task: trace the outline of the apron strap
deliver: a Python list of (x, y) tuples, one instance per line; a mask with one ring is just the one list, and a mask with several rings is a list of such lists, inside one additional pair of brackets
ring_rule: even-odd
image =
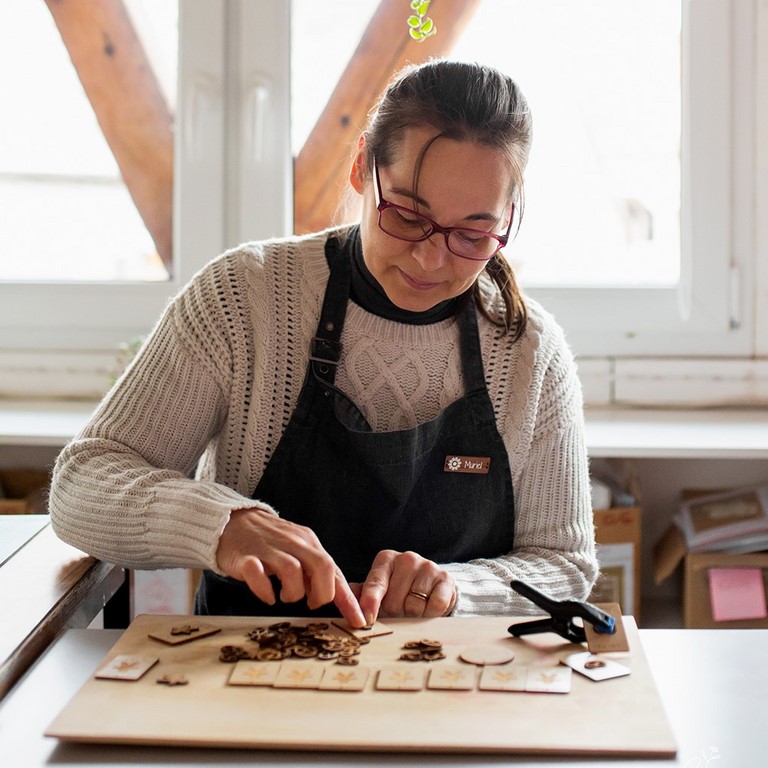
[(350, 287), (351, 277), (351, 264), (340, 247), (338, 239), (332, 236), (326, 241), (325, 250), (330, 273), (316, 333), (311, 342), (309, 359), (313, 375), (322, 382), (333, 388), (337, 367), (340, 361), (342, 349), (341, 339)]
[(458, 317), (462, 368), (467, 393), (488, 388), (485, 379), (476, 311), (474, 299), (470, 297), (466, 302)]

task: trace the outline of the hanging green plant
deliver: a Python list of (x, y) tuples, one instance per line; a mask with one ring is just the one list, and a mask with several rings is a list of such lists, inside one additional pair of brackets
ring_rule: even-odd
[(435, 34), (437, 30), (432, 19), (426, 16), (431, 0), (412, 0), (409, 5), (415, 13), (409, 17), (407, 21), (411, 38), (419, 42), (423, 42), (427, 38)]

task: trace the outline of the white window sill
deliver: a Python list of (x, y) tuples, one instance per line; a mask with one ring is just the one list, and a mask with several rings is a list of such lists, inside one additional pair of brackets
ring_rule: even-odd
[(674, 409), (586, 408), (586, 440), (590, 457), (739, 459), (768, 459), (768, 409)]
[(13, 446), (26, 446), (63, 447), (86, 423), (95, 407), (95, 403), (85, 402), (45, 401), (40, 400), (28, 401), (5, 400), (0, 402), (0, 445)]
[[(720, 459), (768, 459), (768, 409), (660, 409), (604, 408), (588, 407), (586, 411), (586, 442), (591, 457), (598, 458), (695, 458)], [(84, 426), (96, 404), (87, 402), (24, 401), (0, 401), (0, 445), (61, 447)]]

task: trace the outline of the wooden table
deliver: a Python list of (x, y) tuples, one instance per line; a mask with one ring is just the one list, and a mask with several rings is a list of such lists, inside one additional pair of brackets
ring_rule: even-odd
[(67, 628), (87, 627), (126, 580), (123, 569), (88, 556), (58, 539), (51, 528), (47, 516), (15, 515), (0, 515), (0, 666), (0, 700), (41, 653)]
[[(43, 731), (93, 673), (121, 634), (118, 630), (68, 630), (37, 662), (24, 679), (0, 705), (0, 755), (13, 756), (13, 764), (30, 767), (54, 764), (74, 768), (91, 768), (95, 765), (150, 768), (172, 765), (217, 768), (234, 765), (280, 768), (295, 766), (318, 768), (376, 768), (408, 766), (451, 768), (500, 768), (504, 766), (566, 768), (717, 768), (729, 766), (748, 768), (764, 765), (768, 749), (768, 731), (765, 727), (765, 694), (768, 689), (768, 667), (765, 663), (765, 650), (768, 646), (768, 630), (640, 630), (641, 641), (678, 746), (677, 758), (628, 760), (583, 756), (578, 758), (456, 754), (371, 754), (332, 752), (286, 752), (200, 748), (67, 744), (43, 736)], [(383, 716), (382, 728), (388, 727)]]

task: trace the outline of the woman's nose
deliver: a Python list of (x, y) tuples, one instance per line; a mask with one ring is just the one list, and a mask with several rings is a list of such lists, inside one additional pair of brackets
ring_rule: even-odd
[(424, 240), (415, 243), (412, 252), (413, 256), (425, 272), (435, 271), (445, 266), (451, 257), (451, 253), (448, 249), (445, 234), (434, 232), (431, 236)]

